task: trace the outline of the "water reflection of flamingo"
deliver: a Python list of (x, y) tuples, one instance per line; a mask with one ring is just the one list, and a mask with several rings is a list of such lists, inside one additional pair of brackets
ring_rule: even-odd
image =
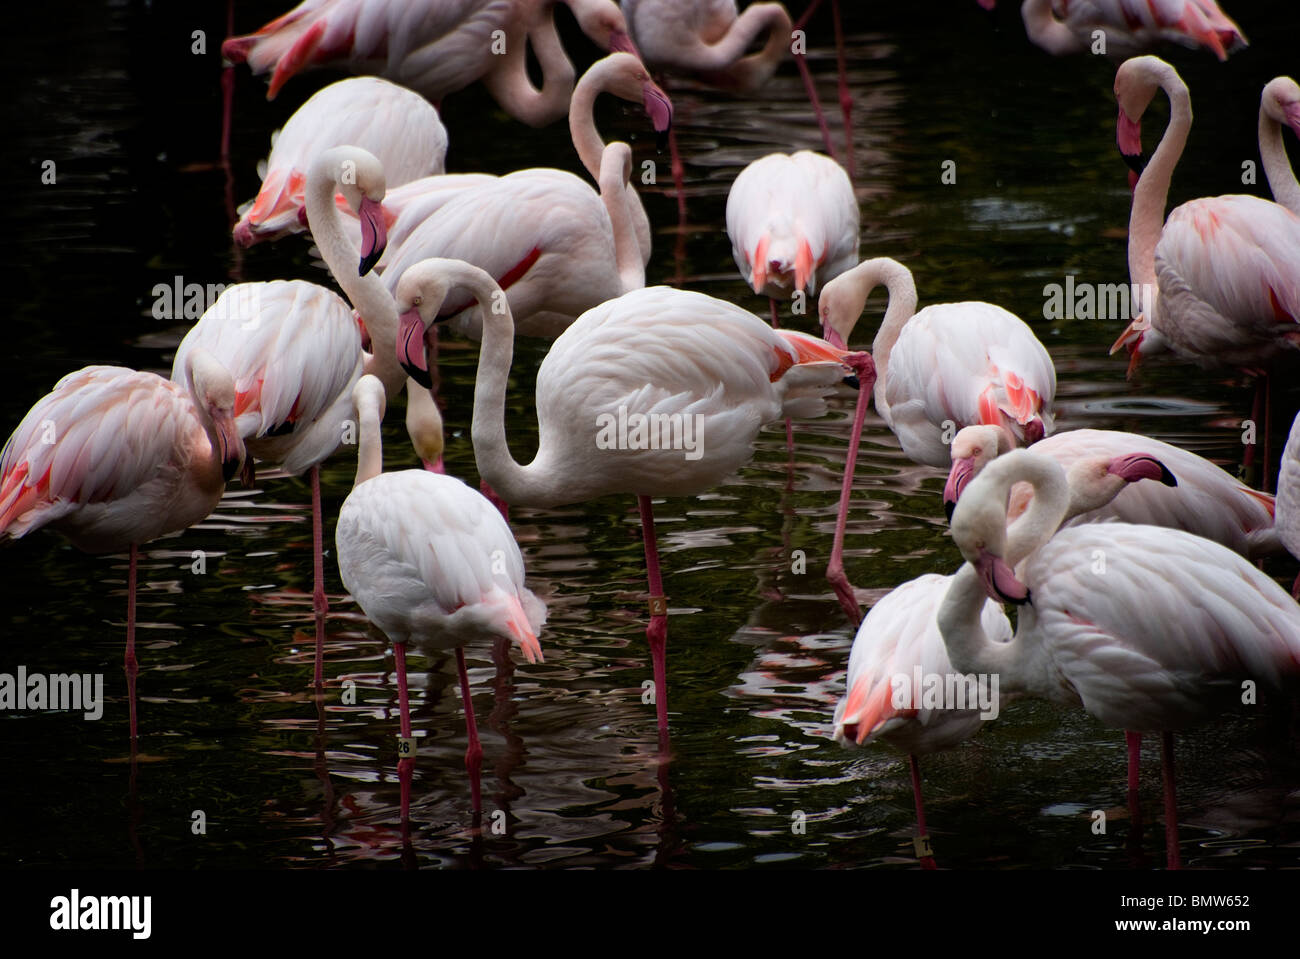
[(93, 553), (129, 551), (127, 634), (124, 666), (127, 677), (132, 744), (137, 738), (135, 687), (138, 666), (135, 654), (135, 619), (138, 546), (201, 521), (217, 507), (228, 480), (244, 461), (245, 449), (234, 420), (236, 395), (232, 376), (211, 353), (197, 349), (186, 359), (187, 389), (151, 373), (110, 366), (90, 366), (65, 376), (25, 416), (0, 452), (0, 539), (17, 539), (46, 525), (66, 535), (77, 548)]
[[(875, 373), (867, 354), (850, 354), (806, 334), (773, 330), (751, 313), (704, 294), (661, 287), (636, 290), (587, 311), (558, 338), (538, 369), (536, 395), (540, 447), (532, 463), (521, 465), (510, 455), (505, 433), (504, 401), (513, 352), (513, 319), (496, 283), (483, 270), (457, 261), (431, 260), (408, 270), (399, 283), (397, 298), (402, 317), (398, 351), (409, 376), (428, 382), (423, 337), (451, 290), (461, 286), (482, 303), (500, 302), (501, 310), (486, 310), (475, 392), (473, 442), (480, 474), (508, 503), (545, 508), (617, 493), (637, 494), (645, 542), (651, 618), (647, 632), (654, 664), (657, 717), (662, 745), (667, 744), (666, 669), (667, 604), (660, 576), (651, 497), (695, 495), (717, 485), (752, 458), (754, 441), (762, 424), (785, 415), (815, 415), (825, 411), (825, 398), (853, 369), (867, 390)], [(627, 434), (630, 413), (678, 418), (677, 440), (642, 447)], [(623, 437), (607, 434), (622, 416)]]
[[(1056, 531), (1067, 511), (1069, 492), (1063, 471), (1052, 459), (1019, 449), (995, 460), (971, 483), (953, 515), (952, 535), (967, 562), (954, 578), (937, 617), (955, 671), (998, 676), (1005, 693), (1030, 695), (1081, 707), (1106, 726), (1163, 733), (1167, 858), (1171, 869), (1179, 866), (1172, 732), (1241, 699), (1243, 679), (1265, 689), (1285, 687), (1300, 678), (1300, 608), (1278, 584), (1241, 557), (1217, 543), (1176, 530), (1117, 523), (1097, 523)], [(979, 624), (979, 611), (988, 599), (1020, 603), (1015, 636), (1008, 643), (993, 642)], [(1013, 485), (1021, 480), (1034, 486), (1032, 507), (1010, 531), (1006, 529), (1006, 501)]]
[[(412, 741), (404, 655), (408, 644), (431, 649), (455, 648), (469, 741), (466, 755), (476, 824), (481, 811), (479, 776), (481, 753), (462, 645), (479, 637), (497, 636), (519, 643), (530, 663), (542, 657), (536, 634), (545, 620), (545, 607), (524, 585), (523, 559), (507, 524), (485, 498), (456, 479), (422, 469), (383, 474), (380, 429), (384, 407), (384, 387), (378, 379), (368, 375), (359, 380), (353, 392), (360, 428), (356, 484), (340, 511), (335, 535), (341, 580), (365, 613), (393, 642), (397, 664), (402, 738)], [(413, 760), (404, 756), (399, 762), (403, 823), (408, 822), (410, 782)]]

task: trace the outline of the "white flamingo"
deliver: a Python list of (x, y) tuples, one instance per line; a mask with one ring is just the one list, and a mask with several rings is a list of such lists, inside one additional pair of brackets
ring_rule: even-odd
[(1281, 76), (1273, 79), (1264, 88), (1261, 95), (1258, 135), (1259, 145), (1265, 173), (1276, 202), (1300, 216), (1300, 187), (1286, 152), (1281, 128), (1286, 124), (1300, 137), (1300, 86), (1290, 77)]
[[(1018, 449), (994, 461), (969, 486), (953, 514), (952, 535), (967, 562), (955, 577), (937, 617), (954, 670), (962, 673), (999, 674), (1001, 690), (1081, 707), (1107, 727), (1163, 732), (1167, 855), (1171, 869), (1179, 865), (1172, 733), (1241, 698), (1241, 681), (1248, 679), (1264, 688), (1282, 687), (1300, 678), (1300, 608), (1275, 582), (1228, 548), (1182, 531), (1118, 523), (1092, 523), (1055, 532), (1067, 510), (1068, 490), (1062, 468), (1051, 458)], [(1015, 636), (1010, 642), (992, 642), (978, 622), (986, 597), (1020, 603)], [(1012, 486), (1024, 480), (1035, 488), (1031, 508), (1008, 534), (1005, 505)]]
[(15, 539), (46, 526), (65, 534), (76, 547), (92, 554), (129, 550), (126, 658), (131, 740), (136, 740), (135, 683), (138, 667), (134, 649), (138, 546), (155, 538), (184, 529), (204, 519), (217, 507), (228, 480), (244, 460), (245, 450), (234, 421), (235, 387), (231, 375), (212, 355), (197, 349), (187, 358), (188, 390), (155, 374), (111, 366), (91, 366), (66, 375), (29, 411), (0, 451), (0, 539)]
[[(1293, 557), (1300, 559), (1300, 414), (1292, 424), (1284, 450), (1278, 477), (1276, 504), (1276, 530), (1281, 543)], [(1293, 583), (1292, 596), (1300, 600), (1300, 574)]]
[(806, 334), (773, 330), (753, 314), (704, 294), (661, 287), (634, 290), (586, 312), (556, 340), (537, 372), (536, 393), (539, 445), (535, 459), (523, 466), (511, 458), (505, 432), (504, 403), (513, 350), (511, 310), (491, 277), (480, 269), (457, 261), (434, 260), (405, 271), (396, 294), (401, 318), (397, 353), (411, 377), (428, 385), (423, 336), (453, 288), (462, 287), (481, 302), (501, 305), (486, 312), (475, 392), (472, 436), (479, 473), (509, 504), (547, 508), (616, 493), (637, 495), (644, 532), (651, 618), (647, 631), (654, 664), (657, 713), (661, 743), (668, 742), (665, 655), (667, 606), (660, 577), (651, 496), (692, 496), (714, 487), (750, 460), (760, 426), (784, 416), (816, 416), (825, 410), (824, 397), (853, 369), (866, 390), (875, 373), (866, 354), (848, 354)]
[(307, 100), (272, 138), (271, 154), (258, 167), (262, 184), (255, 199), (238, 208), (241, 215), (233, 230), (235, 238), (243, 247), (306, 230), (305, 199), (307, 172), (313, 160), (327, 149), (347, 145), (363, 147), (382, 163), (388, 185), (396, 187), (424, 177), (444, 174), (447, 135), (435, 108), (413, 91), (377, 77), (351, 77), (326, 86)]
[[(354, 488), (341, 507), (335, 535), (342, 583), (368, 617), (393, 643), (397, 662), (401, 736), (411, 742), (404, 648), (411, 644), (422, 650), (455, 649), (469, 742), (464, 760), (470, 777), (474, 815), (481, 813), (479, 774), (482, 756), (462, 646), (479, 638), (498, 637), (518, 643), (529, 663), (543, 659), (537, 635), (546, 618), (546, 606), (526, 588), (523, 559), (508, 525), (485, 498), (455, 478), (420, 469), (383, 473), (380, 429), (385, 407), (385, 387), (378, 379), (367, 374), (352, 390), (359, 423), (358, 464)], [(412, 759), (405, 755), (399, 762), (404, 826), (408, 818)]]

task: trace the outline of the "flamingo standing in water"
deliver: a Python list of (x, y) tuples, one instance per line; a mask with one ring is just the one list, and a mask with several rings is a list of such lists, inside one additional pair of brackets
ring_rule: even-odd
[[(984, 423), (998, 429), (1007, 447), (1031, 444), (1052, 432), (1056, 375), (1049, 353), (1026, 324), (1008, 311), (986, 302), (972, 302), (932, 305), (916, 313), (917, 295), (912, 275), (905, 266), (889, 258), (869, 259), (827, 283), (819, 299), (819, 312), (827, 340), (844, 349), (873, 289), (883, 282), (889, 293), (888, 307), (871, 349), (878, 373), (873, 396), (877, 412), (898, 437), (905, 456), (923, 465), (942, 466), (949, 464), (948, 441), (961, 426)], [(864, 397), (859, 397), (828, 574), (851, 620), (858, 621), (857, 602), (842, 566), (843, 541), (853, 472), (865, 414)]]
[[(918, 756), (948, 749), (974, 736), (993, 715), (984, 715), (976, 701), (980, 691), (971, 688), (965, 701), (971, 708), (956, 708), (952, 702), (926, 707), (922, 688), (916, 685), (917, 666), (923, 676), (942, 676), (946, 688), (953, 688), (946, 677), (954, 673), (936, 618), (954, 576), (926, 574), (895, 589), (876, 603), (858, 629), (850, 655), (845, 696), (835, 709), (833, 735), (837, 742), (863, 744), (878, 739), (908, 752), (921, 849), (928, 848)], [(1164, 464), (1147, 453), (1136, 452), (1115, 456), (1104, 454), (1083, 456), (1072, 462), (1067, 479), (1071, 493), (1064, 523), (1085, 521), (1131, 489), (1164, 488), (1174, 485), (1173, 476)], [(979, 613), (982, 628), (992, 642), (1009, 642), (1013, 628), (999, 605), (989, 598)], [(983, 693), (999, 697), (989, 711), (995, 713), (1012, 698), (986, 687)], [(927, 851), (919, 857), (924, 868), (935, 868), (933, 857)], [(1165, 486), (1139, 482), (1144, 479), (1157, 479)], [(1132, 779), (1133, 797), (1136, 801), (1136, 779)]]
[(127, 637), (124, 666), (128, 681), (131, 740), (136, 740), (135, 684), (138, 668), (134, 646), (138, 546), (158, 537), (185, 529), (207, 517), (218, 506), (227, 481), (241, 465), (246, 451), (234, 421), (236, 397), (232, 376), (211, 354), (198, 349), (187, 357), (187, 389), (151, 373), (110, 366), (90, 366), (65, 376), (27, 414), (0, 451), (0, 539), (17, 539), (46, 525), (65, 534), (77, 548), (93, 554), (129, 550)]
[[(937, 617), (953, 668), (959, 673), (999, 674), (1001, 690), (1081, 707), (1106, 726), (1163, 733), (1167, 858), (1171, 869), (1179, 866), (1172, 732), (1240, 700), (1242, 679), (1266, 688), (1280, 688), (1300, 680), (1300, 607), (1275, 582), (1236, 553), (1212, 541), (1177, 530), (1119, 523), (1092, 523), (1056, 532), (1068, 508), (1068, 486), (1060, 466), (1051, 458), (1018, 449), (994, 461), (969, 486), (953, 514), (952, 535), (967, 563), (955, 576)], [(986, 598), (1019, 603), (1016, 633), (1010, 642), (994, 642), (980, 626), (980, 617)], [(1012, 487), (1023, 480), (1035, 488), (1031, 507), (1010, 532), (1006, 527), (1006, 504)]]
[[(1222, 61), (1227, 59), (1228, 53), (1245, 47), (1247, 42), (1239, 27), (1226, 15), (1214, 0), (1024, 0), (1021, 11), (1029, 40), (1055, 56), (1094, 51), (1116, 56), (1131, 56), (1162, 42), (1177, 43), (1190, 48), (1203, 47), (1211, 51)], [(1096, 50), (1097, 31), (1105, 36), (1105, 50)], [(985, 9), (992, 10), (997, 0), (977, 0)]]
[(236, 240), (244, 246), (300, 232), (306, 228), (304, 204), (307, 171), (314, 159), (330, 147), (356, 145), (375, 155), (383, 165), (387, 185), (398, 186), (423, 177), (444, 174), (448, 137), (435, 108), (413, 91), (377, 77), (353, 77), (326, 86), (307, 100), (272, 138), (271, 154), (258, 164), (262, 184), (255, 199), (239, 208), (241, 215), (233, 230)]
[[(344, 585), (368, 617), (393, 642), (397, 664), (401, 736), (412, 742), (405, 661), (405, 647), (411, 643), (424, 650), (455, 649), (469, 742), (465, 756), (476, 823), (481, 810), (479, 773), (482, 758), (463, 649), (464, 644), (479, 638), (498, 637), (518, 643), (529, 663), (543, 659), (537, 635), (546, 618), (546, 606), (525, 587), (523, 558), (508, 525), (485, 498), (455, 478), (420, 469), (383, 473), (380, 429), (385, 406), (385, 386), (370, 374), (361, 378), (352, 390), (361, 432), (355, 485), (340, 510), (336, 533), (339, 570)], [(413, 758), (404, 755), (399, 762), (403, 826), (407, 823)]]
[(644, 535), (651, 617), (647, 632), (654, 665), (657, 716), (661, 747), (668, 745), (666, 668), (667, 604), (660, 575), (651, 496), (692, 496), (714, 487), (750, 460), (760, 426), (784, 416), (813, 416), (825, 411), (825, 397), (853, 370), (862, 389), (869, 390), (874, 374), (869, 355), (848, 353), (806, 334), (773, 330), (751, 313), (705, 294), (660, 287), (637, 289), (587, 311), (558, 338), (538, 369), (535, 391), (540, 445), (533, 461), (523, 466), (511, 458), (505, 433), (504, 403), (513, 350), (513, 318), (493, 279), (481, 269), (457, 261), (431, 260), (407, 270), (398, 285), (399, 356), (410, 377), (428, 386), (423, 338), (453, 288), (462, 287), (480, 302), (500, 305), (484, 312), (483, 341), (476, 380), (472, 436), (479, 472), (508, 504), (547, 508), (616, 493), (637, 495)]
[(1270, 81), (1262, 90), (1258, 132), (1259, 146), (1266, 176), (1276, 202), (1300, 216), (1300, 187), (1287, 155), (1282, 134), (1282, 125), (1288, 126), (1300, 137), (1300, 86), (1290, 77), (1281, 76)]
[[(237, 284), (227, 288), (178, 346), (172, 378), (185, 383), (188, 355), (198, 348), (212, 353), (231, 370), (236, 382), (235, 414), (239, 431), (253, 456), (293, 474), (310, 471), (314, 561), (313, 607), (316, 637), (314, 685), (323, 685), (324, 619), (328, 609), (324, 585), (323, 542), (319, 465), (342, 443), (353, 418), (352, 387), (365, 371), (379, 374), (389, 393), (400, 392), (405, 379), (393, 355), (397, 323), (395, 305), (376, 277), (365, 275), (384, 250), (384, 217), (380, 204), (385, 192), (384, 172), (374, 155), (346, 145), (323, 152), (308, 170), (305, 208), (324, 258), (364, 319), (376, 352), (363, 353), (359, 327), (346, 303), (332, 291), (303, 280)], [(333, 198), (337, 189), (360, 214), (364, 240), (360, 252), (347, 239)]]
[(1171, 101), (1170, 123), (1135, 186), (1130, 217), (1128, 261), (1139, 313), (1114, 343), (1112, 353), (1127, 345), (1130, 353), (1130, 376), (1143, 356), (1170, 349), (1181, 359), (1207, 366), (1230, 366), (1259, 372), (1254, 419), (1258, 422), (1262, 411), (1267, 486), (1269, 425), (1266, 368), (1276, 359), (1300, 346), (1300, 217), (1278, 204), (1245, 194), (1196, 199), (1180, 205), (1163, 220), (1172, 173), (1186, 142), (1192, 119), (1188, 89), (1172, 66), (1156, 57), (1144, 56), (1125, 61), (1116, 74), (1115, 93), (1119, 106), (1117, 137), (1121, 153), (1130, 161), (1141, 154), (1140, 119), (1157, 89), (1163, 89)]
[[(1254, 490), (1202, 456), (1132, 432), (1083, 429), (1055, 433), (1034, 445), (1034, 452), (1049, 456), (1066, 469), (1083, 458), (1101, 455), (1116, 457), (1133, 454), (1156, 456), (1178, 479), (1178, 485), (1142, 484), (1122, 490), (1112, 503), (1068, 521), (1067, 525), (1113, 520), (1182, 530), (1213, 540), (1252, 560), (1279, 551), (1280, 545), (1274, 523), (1274, 497)], [(989, 426), (970, 426), (958, 431), (951, 445), (952, 466), (944, 492), (944, 506), (949, 518), (967, 484), (997, 456), (1008, 451), (1001, 431)], [(1030, 484), (1018, 484), (1012, 491), (1007, 515), (1014, 520), (1025, 512), (1033, 496)]]
[[(222, 56), (234, 63), (247, 63), (255, 75), (272, 72), (267, 99), (273, 99), (288, 79), (305, 68), (333, 64), (361, 73), (379, 74), (417, 91), (434, 103), (480, 79), (500, 105), (512, 116), (532, 126), (548, 125), (566, 114), (575, 74), (559, 38), (552, 15), (553, 0), (305, 0), (294, 9), (247, 36), (229, 38), (222, 44)], [(561, 0), (572, 10), (583, 32), (605, 51), (634, 52), (623, 16), (612, 0)], [(542, 69), (542, 85), (539, 90), (528, 77), (526, 48), (530, 43)]]

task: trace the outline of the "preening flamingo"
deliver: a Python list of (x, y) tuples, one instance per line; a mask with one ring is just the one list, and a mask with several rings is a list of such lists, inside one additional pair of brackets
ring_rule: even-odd
[(353, 77), (326, 86), (307, 100), (272, 138), (271, 154), (258, 165), (262, 184), (255, 199), (239, 207), (240, 217), (234, 228), (235, 239), (245, 247), (263, 240), (272, 240), (307, 229), (304, 204), (307, 172), (312, 161), (327, 149), (345, 145), (358, 146), (375, 155), (382, 163), (388, 185), (399, 186), (420, 178), (444, 173), (447, 135), (436, 110), (417, 93), (377, 77)]
[(830, 280), (857, 264), (859, 244), (859, 209), (853, 189), (845, 170), (832, 159), (806, 150), (790, 154), (772, 153), (748, 164), (733, 181), (726, 206), (726, 227), (737, 267), (755, 293), (772, 298), (775, 318), (775, 299), (790, 300), (798, 290), (809, 296), (816, 293)]
[(1288, 126), (1300, 137), (1300, 87), (1291, 77), (1276, 77), (1264, 87), (1261, 96), (1258, 135), (1259, 145), (1265, 174), (1276, 202), (1300, 216), (1300, 187), (1286, 152), (1282, 132), (1282, 125)]
[(425, 469), (435, 473), (445, 473), (443, 455), (445, 444), (442, 416), (435, 397), (431, 390), (422, 387), (409, 379), (406, 392), (407, 402), (405, 425), (413, 446)]
[[(353, 146), (327, 150), (310, 166), (306, 189), (306, 206), (322, 253), (365, 319), (376, 353), (363, 353), (359, 328), (348, 305), (332, 291), (303, 280), (237, 284), (226, 289), (180, 343), (173, 367), (173, 379), (184, 383), (189, 353), (199, 348), (213, 354), (231, 371), (236, 383), (235, 422), (252, 456), (294, 475), (310, 470), (314, 560), (313, 606), (316, 637), (314, 684), (323, 685), (324, 618), (328, 610), (323, 577), (323, 529), (318, 465), (339, 447), (353, 422), (352, 388), (364, 371), (380, 374), (387, 389), (399, 392), (405, 379), (392, 354), (397, 324), (395, 306), (376, 278), (361, 276), (382, 252), (384, 243), (382, 201), (385, 190), (384, 172), (375, 157)], [(361, 215), (366, 240), (359, 253), (344, 235), (333, 197), (338, 189)]]
[[(340, 509), (336, 532), (339, 571), (345, 587), (372, 622), (394, 643), (398, 677), (401, 736), (412, 742), (404, 650), (409, 643), (422, 650), (455, 649), (469, 742), (465, 756), (476, 822), (481, 810), (479, 774), (482, 756), (462, 646), (479, 638), (499, 637), (519, 644), (529, 663), (543, 659), (537, 635), (546, 618), (546, 607), (525, 585), (523, 557), (506, 522), (483, 496), (452, 477), (418, 469), (383, 473), (380, 429), (385, 407), (385, 386), (373, 375), (360, 378), (353, 391), (359, 426), (358, 464), (354, 487)], [(405, 756), (399, 761), (403, 826), (408, 820), (412, 758)]]
[[(1228, 53), (1245, 47), (1247, 42), (1239, 27), (1226, 15), (1214, 0), (1025, 0), (1020, 9), (1029, 39), (1044, 50), (1056, 56), (1087, 52), (1102, 52), (1114, 56), (1130, 56), (1163, 42), (1177, 43), (1190, 48), (1203, 47), (1212, 52), (1222, 61), (1227, 59)], [(1097, 30), (1104, 34), (1104, 50), (1095, 49)], [(993, 10), (996, 0), (978, 0), (985, 9)]]
[[(1123, 431), (1081, 429), (1056, 433), (1034, 445), (1034, 451), (1052, 458), (1066, 470), (1082, 458), (1103, 455), (1119, 458), (1130, 455), (1155, 456), (1178, 479), (1177, 485), (1146, 483), (1128, 487), (1106, 506), (1070, 520), (1068, 525), (1114, 520), (1183, 530), (1213, 540), (1250, 559), (1279, 551), (1278, 533), (1274, 526), (1274, 497), (1251, 488), (1205, 458), (1162, 441)], [(972, 426), (958, 431), (951, 446), (952, 466), (944, 492), (944, 506), (950, 517), (966, 485), (991, 461), (1006, 450), (1001, 432), (994, 427)], [(1007, 514), (1014, 520), (1025, 512), (1033, 495), (1029, 484), (1019, 484), (1012, 491)]]
[[(1300, 608), (1274, 581), (1228, 548), (1182, 531), (1118, 523), (1091, 523), (1055, 532), (1067, 510), (1068, 491), (1064, 474), (1054, 459), (1018, 449), (996, 459), (968, 487), (952, 516), (952, 535), (967, 562), (956, 575), (937, 617), (955, 671), (999, 675), (1002, 690), (1081, 707), (1106, 726), (1164, 733), (1166, 833), (1169, 866), (1179, 866), (1172, 732), (1241, 700), (1241, 681), (1248, 679), (1262, 688), (1280, 688), (1300, 679)], [(979, 624), (986, 597), (1020, 604), (1015, 635), (1010, 642), (994, 642)], [(1006, 528), (1006, 503), (1012, 487), (1023, 480), (1035, 488), (1031, 506), (1009, 534)]]
[[(434, 103), (480, 79), (498, 102), (513, 117), (533, 126), (547, 125), (565, 115), (574, 83), (574, 71), (557, 33), (552, 12), (555, 0), (305, 0), (294, 9), (247, 36), (229, 38), (222, 44), (222, 56), (234, 63), (247, 63), (255, 75), (272, 72), (267, 99), (273, 99), (287, 80), (303, 69), (331, 63), (358, 73), (378, 74), (417, 91)], [(612, 0), (561, 0), (571, 9), (584, 33), (604, 51), (632, 51), (623, 16)], [(526, 46), (531, 45), (542, 71), (542, 88), (535, 87), (527, 73)]]
[(500, 305), (486, 311), (475, 392), (472, 437), (480, 475), (511, 505), (547, 508), (617, 493), (637, 495), (645, 540), (651, 619), (647, 632), (654, 665), (657, 716), (662, 746), (667, 744), (667, 695), (665, 657), (667, 606), (659, 571), (651, 496), (693, 496), (717, 485), (749, 461), (760, 426), (784, 416), (813, 416), (825, 411), (825, 397), (853, 370), (867, 390), (875, 373), (866, 354), (849, 354), (809, 335), (773, 329), (749, 312), (704, 294), (661, 287), (634, 290), (584, 313), (558, 338), (538, 369), (535, 390), (540, 443), (534, 461), (522, 466), (510, 454), (505, 433), (504, 403), (513, 350), (513, 323), (510, 307), (492, 278), (480, 269), (457, 261), (435, 260), (406, 270), (396, 293), (401, 319), (397, 353), (414, 380), (428, 385), (423, 336), (453, 288), (461, 287), (480, 302)]
[[(948, 749), (975, 735), (994, 715), (981, 716), (986, 707), (994, 714), (1015, 696), (1002, 697), (1000, 688), (961, 686), (968, 708), (958, 708), (951, 702), (927, 705), (922, 686), (916, 684), (918, 666), (922, 679), (955, 675), (936, 618), (953, 577), (926, 574), (896, 588), (875, 604), (857, 631), (850, 656), (845, 695), (835, 710), (833, 736), (838, 742), (862, 744), (879, 739), (908, 753), (920, 837), (927, 837), (918, 756)], [(1145, 452), (1114, 456), (1104, 454), (1079, 457), (1068, 467), (1069, 504), (1063, 524), (1094, 514), (1128, 489), (1154, 486), (1139, 480), (1150, 479), (1173, 482), (1167, 467)], [(1013, 630), (1000, 605), (989, 598), (979, 613), (982, 627), (992, 642), (1008, 642)], [(921, 854), (922, 866), (934, 868), (933, 857)], [(981, 692), (990, 698), (983, 707), (977, 701)], [(944, 677), (945, 688), (958, 688)]]
[(47, 525), (65, 535), (78, 548), (95, 554), (129, 549), (127, 636), (124, 665), (128, 680), (131, 739), (136, 740), (135, 683), (138, 667), (134, 649), (138, 546), (160, 536), (180, 531), (206, 518), (218, 505), (228, 479), (237, 471), (246, 453), (234, 420), (236, 397), (232, 376), (212, 355), (197, 349), (187, 359), (188, 390), (151, 373), (110, 366), (90, 366), (66, 375), (29, 411), (0, 451), (0, 539), (16, 539)]
[[(1125, 61), (1116, 74), (1115, 93), (1119, 106), (1117, 137), (1122, 155), (1131, 159), (1141, 155), (1140, 119), (1158, 88), (1164, 90), (1172, 104), (1169, 124), (1134, 190), (1129, 229), (1128, 261), (1139, 313), (1115, 342), (1111, 353), (1126, 345), (1130, 352), (1130, 376), (1143, 356), (1164, 350), (1204, 366), (1229, 366), (1262, 372), (1277, 358), (1296, 349), (1300, 339), (1300, 217), (1276, 203), (1245, 194), (1194, 199), (1177, 207), (1162, 224), (1172, 172), (1184, 148), (1193, 117), (1187, 88), (1173, 67), (1156, 57), (1144, 56)], [(1267, 374), (1259, 376), (1254, 420), (1263, 419), (1266, 484), (1269, 436)]]

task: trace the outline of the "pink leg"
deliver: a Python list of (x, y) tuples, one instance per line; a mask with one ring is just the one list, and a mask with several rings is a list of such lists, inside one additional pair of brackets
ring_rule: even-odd
[(852, 587), (849, 583), (843, 567), (843, 543), (860, 439), (875, 377), (874, 368), (867, 353), (851, 354), (846, 360), (857, 370), (859, 381), (859, 392), (848, 450), (831, 556), (827, 571), (827, 578), (854, 628), (861, 623), (861, 612)]
[(130, 734), (133, 752), (138, 734), (136, 704), (136, 682), (138, 674), (138, 664), (135, 653), (135, 629), (138, 550), (136, 545), (132, 543), (129, 553), (129, 570), (127, 620), (127, 639), (124, 666), (127, 684)]
[(684, 226), (686, 219), (686, 202), (684, 190), (684, 165), (677, 144), (675, 128), (670, 126), (668, 132), (671, 168), (676, 195), (679, 223)]
[(324, 587), (323, 558), (323, 533), (319, 476), (319, 466), (313, 466), (311, 470), (312, 508), (314, 563), (314, 579), (313, 608), (315, 617), (316, 647), (314, 678), (314, 686), (319, 691), (323, 686), (323, 651), (325, 640), (325, 618), (328, 608)]
[(1128, 761), (1127, 798), (1132, 834), (1141, 835), (1142, 821), (1140, 801), (1140, 770), (1141, 732), (1125, 731)]
[[(805, 54), (795, 54), (795, 61), (800, 73), (821, 132), (827, 155), (838, 162), (838, 157), (833, 145), (829, 130), (811, 74), (806, 63)], [(801, 29), (820, 4), (820, 0), (813, 0), (804, 14), (795, 25), (795, 29)]]
[(466, 719), (468, 742), (465, 758), (466, 767), (470, 778), (474, 816), (477, 825), (481, 812), (480, 772), (481, 768), (482, 750), (478, 736), (463, 648), (457, 646), (456, 655)]
[(1181, 869), (1181, 863), (1178, 834), (1173, 733), (1167, 731), (1162, 734), (1162, 770), (1164, 782), (1164, 794), (1166, 829), (1167, 868), (1173, 870)]
[[(412, 736), (409, 707), (408, 685), (405, 652), (405, 644), (395, 642), (394, 649), (398, 685), (400, 736), (408, 741)], [(414, 759), (408, 756), (398, 759), (398, 772), (401, 794), (401, 821), (403, 840), (407, 839), (409, 834), (409, 808)]]
[(485, 480), (480, 480), (480, 491), (497, 509), (508, 523), (509, 521), (509, 506), (495, 491)]
[(845, 167), (851, 182), (855, 175), (854, 142), (851, 116), (852, 108), (852, 98), (847, 81), (845, 46), (841, 21), (839, 0), (832, 0), (832, 6), (836, 44), (839, 97), (843, 118), (845, 142)]
[[(779, 309), (775, 298), (769, 298), (770, 307), (771, 323), (773, 329), (779, 329)], [(785, 421), (787, 451), (793, 455), (793, 441), (792, 422), (788, 417)]]
[[(915, 754), (910, 754), (909, 759), (912, 784), (914, 795), (919, 839), (924, 843), (924, 848), (929, 848), (929, 838), (925, 818), (923, 806), (919, 766), (919, 762)], [(923, 869), (931, 870), (937, 869), (937, 865), (932, 855), (928, 854), (917, 856)]]
[(666, 751), (668, 742), (667, 697), (666, 670), (667, 606), (663, 590), (658, 557), (652, 504), (649, 496), (638, 496), (638, 504), (643, 530), (649, 590), (650, 621), (647, 628), (647, 638), (651, 649), (654, 677), (654, 691), (661, 752)]

